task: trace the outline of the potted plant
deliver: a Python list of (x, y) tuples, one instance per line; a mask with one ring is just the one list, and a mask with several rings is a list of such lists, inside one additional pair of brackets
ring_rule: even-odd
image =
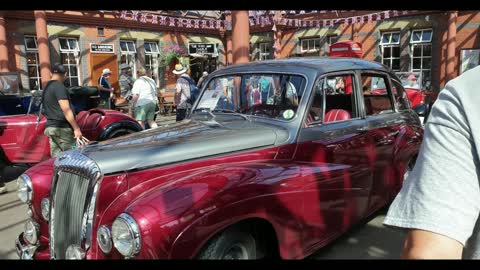
[(179, 45), (175, 45), (168, 48), (165, 48), (162, 53), (160, 57), (160, 66), (165, 67), (170, 65), (171, 61), (175, 59), (180, 63), (181, 59), (186, 53), (185, 49), (181, 48)]

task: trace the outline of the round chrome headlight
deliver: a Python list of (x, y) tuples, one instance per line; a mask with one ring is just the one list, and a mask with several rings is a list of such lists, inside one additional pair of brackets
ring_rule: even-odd
[(49, 198), (46, 197), (42, 199), (41, 204), (41, 210), (42, 216), (47, 222), (49, 219), (49, 213), (50, 203)]
[(27, 203), (31, 202), (33, 195), (32, 183), (30, 178), (27, 174), (23, 174), (18, 178), (17, 179), (17, 194), (19, 198), (22, 202)]
[(97, 232), (97, 241), (100, 248), (105, 254), (107, 254), (111, 251), (112, 247), (112, 239), (111, 235), (110, 230), (107, 226), (103, 225), (101, 226), (100, 226)]
[(29, 243), (33, 245), (34, 245), (37, 243), (39, 234), (39, 224), (38, 224), (32, 220), (28, 220), (25, 224), (24, 229), (24, 239)]
[(140, 231), (138, 226), (134, 219), (130, 215), (123, 213), (117, 217), (113, 223), (112, 228), (112, 233), (113, 243), (115, 247), (123, 256), (128, 257), (132, 257), (140, 252), (141, 244)]
[(85, 256), (85, 251), (78, 245), (73, 244), (68, 247), (66, 251), (65, 259), (70, 260), (80, 260), (84, 258)]

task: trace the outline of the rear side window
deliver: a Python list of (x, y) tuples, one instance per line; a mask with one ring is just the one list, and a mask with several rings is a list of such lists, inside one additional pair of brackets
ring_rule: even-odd
[(387, 81), (385, 76), (378, 75), (374, 74), (362, 74), (361, 78), (362, 90), (364, 98), (364, 104), (366, 116), (374, 116), (380, 114), (392, 112), (394, 111), (392, 102), (391, 101), (388, 89)]

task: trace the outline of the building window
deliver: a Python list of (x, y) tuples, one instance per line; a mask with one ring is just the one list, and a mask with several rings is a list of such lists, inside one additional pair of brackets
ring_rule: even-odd
[(326, 37), (326, 41), (324, 45), (324, 56), (328, 56), (329, 55), (330, 47), (333, 44), (337, 42), (339, 38), (338, 35), (331, 35)]
[(410, 41), (411, 51), (411, 71), (421, 73), (421, 87), (426, 86), (431, 79), (431, 73), (432, 51), (432, 29), (426, 29), (422, 30), (413, 30)]
[(97, 35), (100, 36), (104, 36), (105, 35), (104, 31), (104, 27), (97, 27)]
[(159, 83), (158, 68), (158, 61), (159, 51), (158, 44), (155, 42), (145, 42), (144, 44), (145, 60), (145, 65), (146, 69), (148, 69), (152, 70), (152, 73), (157, 85), (161, 85)]
[(79, 86), (79, 67), (78, 69), (79, 61), (79, 52), (80, 52), (77, 38), (59, 38), (60, 46), (60, 51), (61, 63), (66, 67), (67, 71), (67, 78), (65, 81), (65, 86), (70, 87)]
[(380, 43), (382, 54), (382, 63), (387, 66), (394, 71), (400, 71), (400, 32), (390, 32), (388, 33), (382, 33), (381, 41)]
[(128, 64), (131, 68), (133, 72), (133, 77), (135, 78), (137, 77), (136, 70), (135, 59), (136, 61), (136, 47), (134, 41), (122, 41), (121, 39), (120, 44), (120, 49), (121, 53), (120, 64)]
[(35, 36), (25, 36), (24, 40), (26, 51), (27, 68), (28, 72), (29, 82), (29, 90), (41, 90), (41, 80), (39, 60), (37, 43)]
[(260, 60), (267, 60), (272, 59), (271, 50), (272, 52), (272, 44), (268, 42), (269, 43), (259, 43), (260, 55)]
[(320, 48), (320, 40), (317, 38), (313, 38), (315, 39), (304, 39), (300, 40), (301, 49), (301, 53), (311, 53), (318, 52)]

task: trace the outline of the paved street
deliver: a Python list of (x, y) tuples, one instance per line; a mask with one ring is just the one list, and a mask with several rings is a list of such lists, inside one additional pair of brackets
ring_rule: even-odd
[[(401, 249), (403, 238), (403, 234), (385, 227), (381, 224), (385, 214), (385, 210), (364, 226), (363, 225), (337, 240), (332, 244), (316, 252), (310, 259), (398, 259)], [(14, 244), (15, 237), (23, 230), (23, 225), (27, 218), (26, 212), (27, 206), (20, 202), (17, 197), (15, 192), (16, 186), (15, 181), (7, 183), (9, 194), (0, 195), (0, 259), (17, 259)]]

